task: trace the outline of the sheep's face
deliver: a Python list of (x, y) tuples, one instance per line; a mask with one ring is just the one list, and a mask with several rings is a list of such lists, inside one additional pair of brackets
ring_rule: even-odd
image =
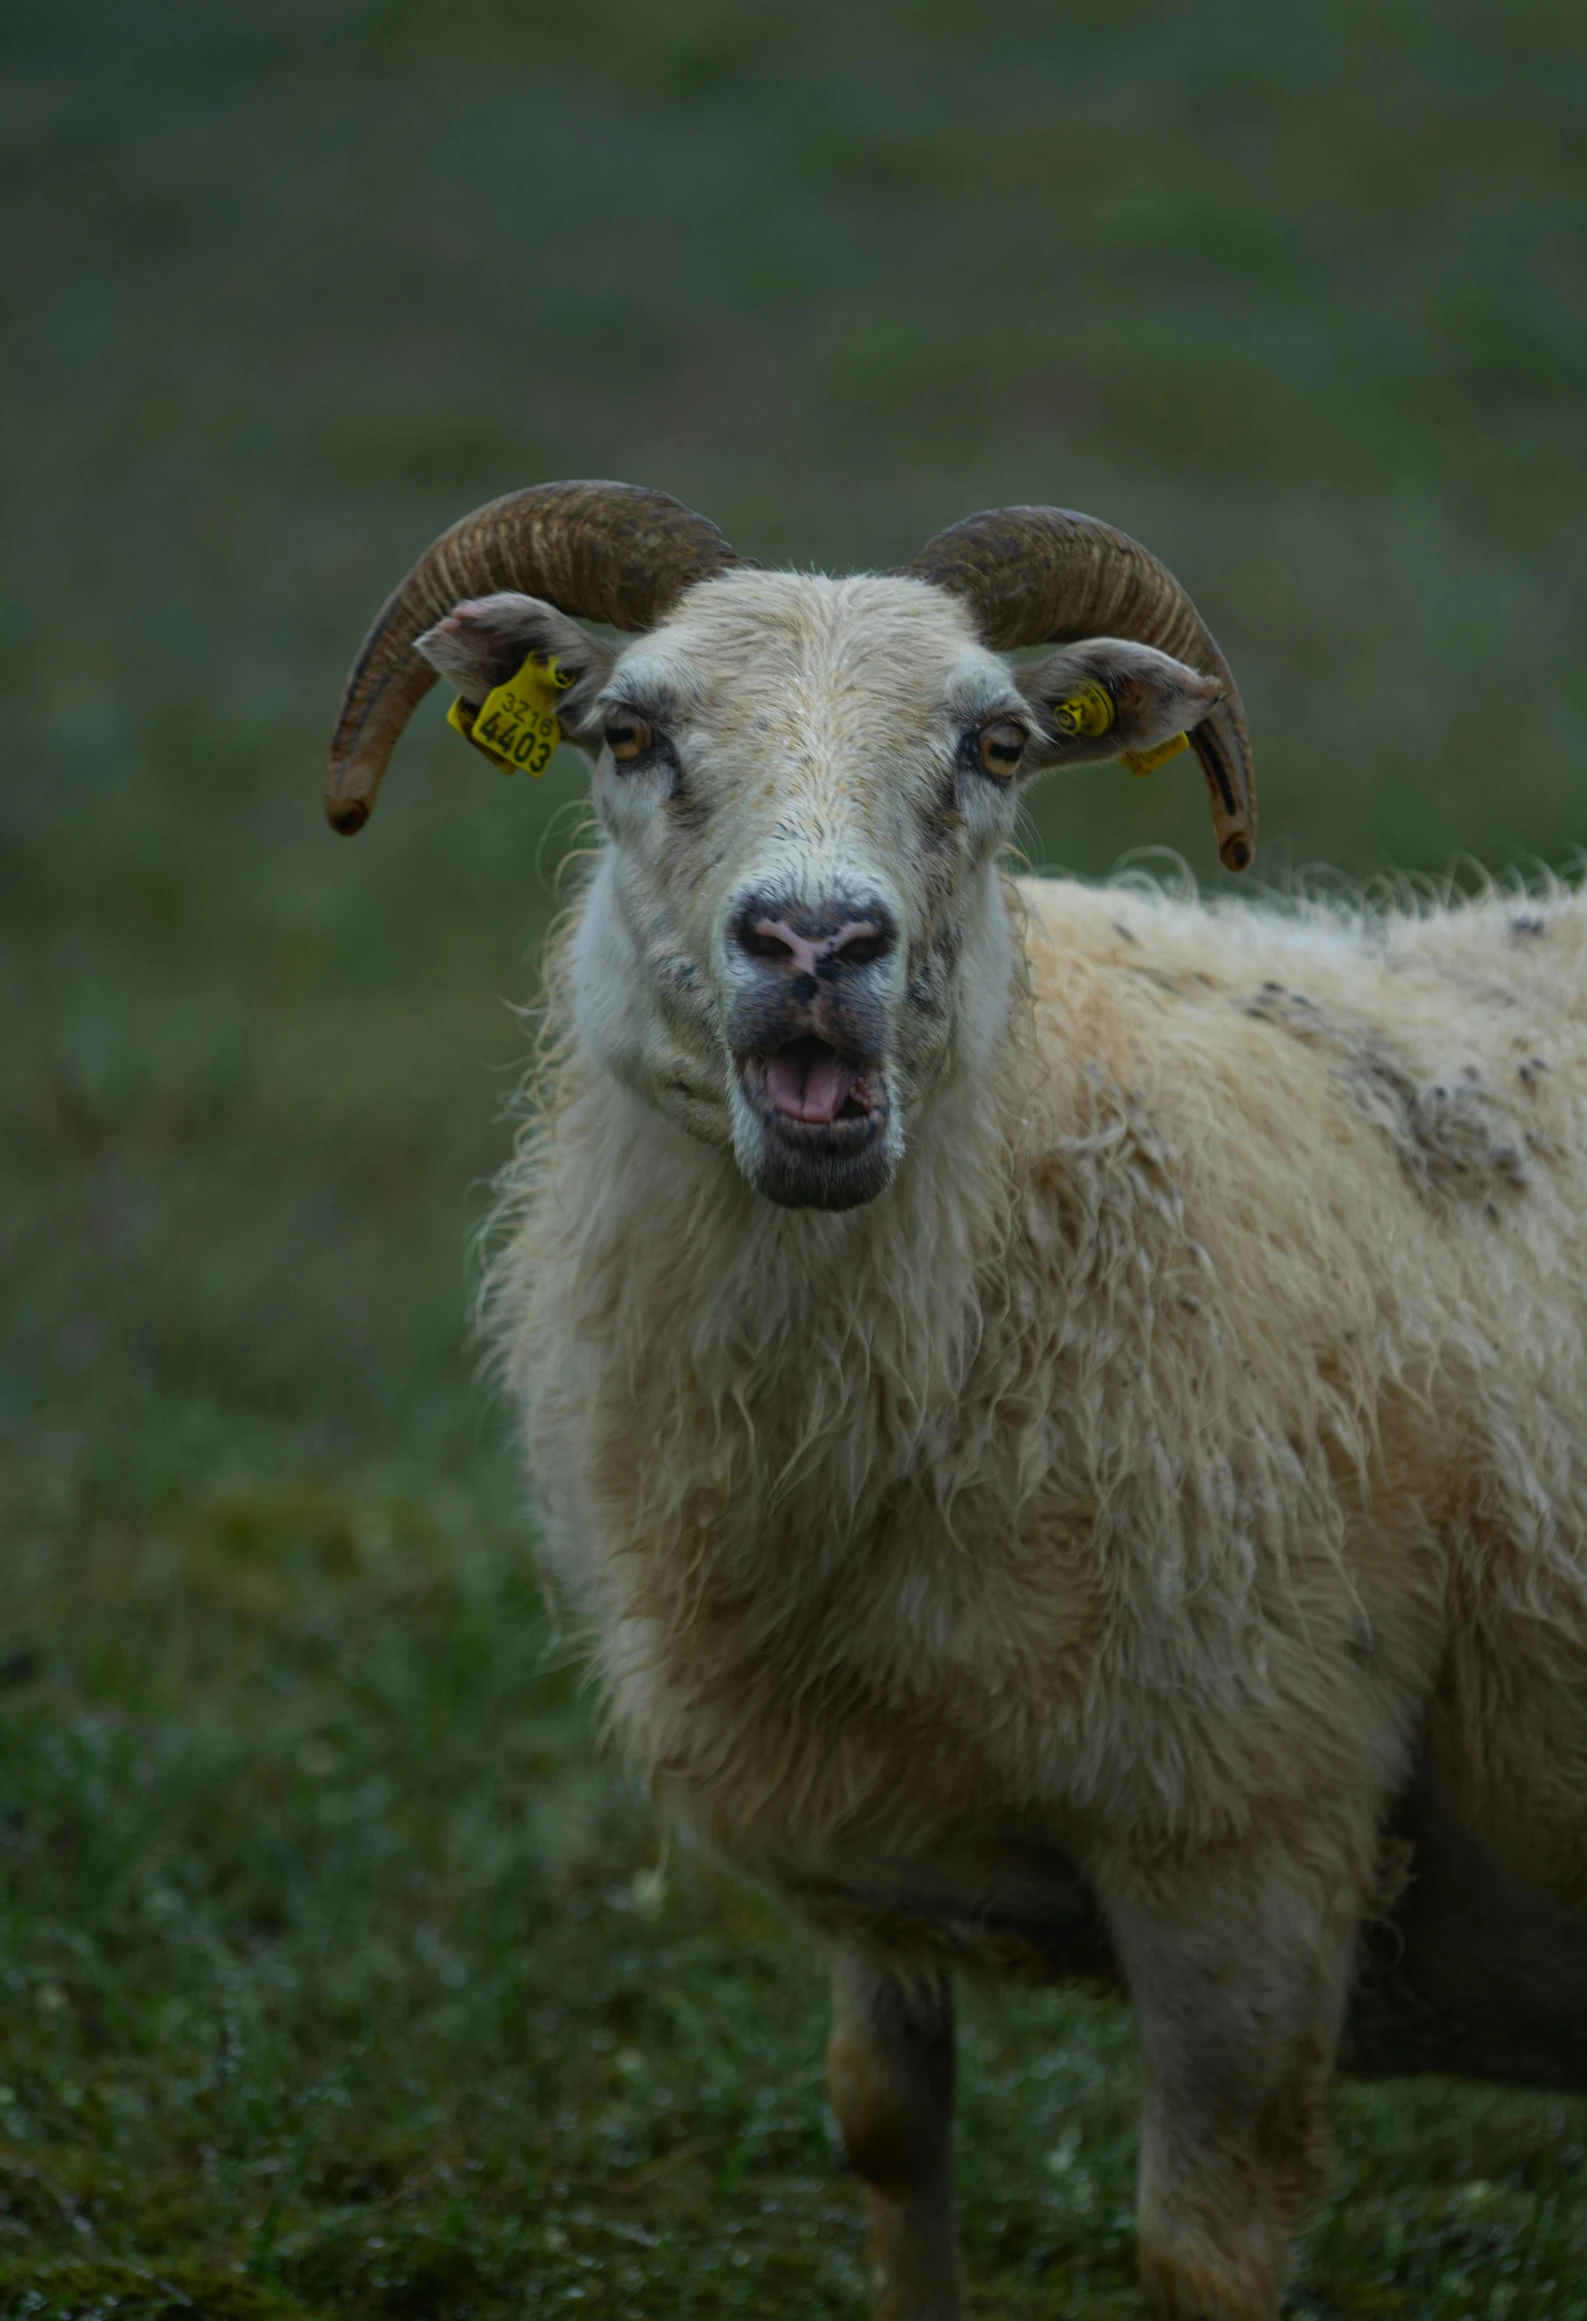
[[(528, 650), (557, 652), (576, 681), (563, 702), (564, 725), (594, 759), (594, 800), (606, 840), (574, 950), (579, 1025), (598, 1058), (629, 1086), (704, 1141), (731, 1148), (748, 1183), (782, 1205), (843, 1209), (871, 1199), (891, 1183), (923, 1107), (964, 1058), (982, 1058), (1009, 1002), (1010, 941), (994, 865), (1013, 827), (1020, 777), (1036, 767), (1142, 745), (1205, 713), (1219, 688), (1146, 647), (1094, 640), (1020, 675), (981, 644), (958, 600), (925, 582), (869, 576), (840, 579), (736, 570), (694, 587), (667, 623), (613, 654), (548, 606), (508, 595), (462, 605), (422, 646), (477, 699)], [(1118, 702), (1117, 726), (1103, 745), (1055, 735), (1052, 700), (1101, 676)]]
[(1014, 781), (1032, 717), (1005, 664), (982, 648), (952, 600), (916, 582), (746, 573), (695, 588), (672, 621), (619, 654), (599, 695), (595, 803), (609, 843), (578, 947), (578, 1005), (588, 1037), (619, 1076), (703, 1138), (730, 1145), (749, 1184), (781, 1204), (843, 1208), (876, 1196), (895, 1174), (913, 1121), (973, 1027), (990, 1033), (1005, 1004), (1009, 963), (991, 867), (1014, 819)]

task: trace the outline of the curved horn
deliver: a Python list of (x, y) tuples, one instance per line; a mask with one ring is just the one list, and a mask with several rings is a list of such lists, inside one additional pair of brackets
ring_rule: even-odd
[(376, 617), (346, 682), (327, 769), (324, 807), (333, 828), (350, 835), (366, 822), (398, 738), (437, 673), (412, 649), (416, 638), (466, 598), (510, 589), (543, 598), (565, 613), (636, 632), (655, 624), (690, 584), (741, 562), (715, 525), (665, 493), (613, 482), (559, 482), (530, 487), (494, 500), (455, 523), (422, 555)]
[(1254, 855), (1256, 826), (1254, 770), (1243, 705), (1229, 666), (1188, 595), (1167, 568), (1132, 538), (1085, 514), (1051, 507), (1017, 506), (974, 514), (934, 537), (903, 570), (970, 600), (987, 644), (1000, 651), (1044, 643), (1063, 644), (1109, 635), (1157, 647), (1223, 683), (1225, 698), (1188, 734), (1208, 783), (1220, 860), (1232, 871), (1244, 870)]

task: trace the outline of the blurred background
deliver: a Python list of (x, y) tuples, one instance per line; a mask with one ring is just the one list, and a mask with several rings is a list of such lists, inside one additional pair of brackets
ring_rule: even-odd
[[(497, 1164), (560, 862), (579, 841), (582, 760), (507, 787), (423, 708), (368, 831), (350, 846), (321, 822), (320, 767), (345, 667), (375, 607), (431, 536), (483, 498), (546, 477), (610, 475), (676, 492), (761, 560), (839, 568), (893, 561), (969, 510), (1017, 499), (1078, 505), (1145, 539), (1187, 582), (1243, 682), (1262, 781), (1261, 879), (1567, 865), (1587, 830), (1587, 33), (1569, 0), (1200, 0), (963, 1), (503, 0), (59, 0), (0, 33), (0, 591), (0, 1519), (0, 2073), (0, 2313), (863, 2312), (853, 2193), (834, 2175), (820, 2101), (820, 1976), (799, 1938), (657, 1844), (541, 1614), (504, 1419), (471, 1374), (468, 1245)], [(1587, 2171), (1578, 2109), (1432, 2088), (1347, 2097), (1342, 2192), (1310, 2243), (1302, 2313), (1579, 2315)], [(1132, 2314), (1130, 2026), (1090, 2001), (975, 1999), (966, 2076), (970, 2242), (988, 2313)], [(1142, 784), (1098, 768), (1035, 800), (1029, 854), (1092, 876), (1155, 846), (1217, 885), (1201, 779), (1188, 759)]]

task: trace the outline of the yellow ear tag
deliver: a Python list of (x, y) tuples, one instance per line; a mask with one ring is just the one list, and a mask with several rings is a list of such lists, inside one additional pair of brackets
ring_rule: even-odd
[(1057, 704), (1053, 713), (1053, 722), (1058, 732), (1068, 739), (1083, 735), (1094, 738), (1104, 735), (1112, 728), (1117, 715), (1114, 701), (1104, 688), (1095, 683), (1087, 683), (1075, 694)]
[(522, 768), (535, 777), (542, 773), (563, 736), (553, 703), (575, 682), (574, 674), (562, 669), (556, 656), (542, 661), (530, 655), (508, 682), (493, 689), (477, 708), (459, 697), (448, 711), (448, 723), (508, 775)]
[(1182, 732), (1146, 750), (1120, 753), (1120, 761), (1132, 775), (1138, 778), (1148, 775), (1190, 746), (1188, 735)]

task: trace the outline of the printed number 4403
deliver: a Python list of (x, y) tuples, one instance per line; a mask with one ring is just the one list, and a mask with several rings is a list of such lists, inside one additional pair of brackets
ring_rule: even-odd
[(520, 767), (535, 772), (542, 771), (553, 751), (557, 737), (557, 721), (543, 712), (534, 712), (526, 722), (494, 710), (478, 727), (478, 738)]

